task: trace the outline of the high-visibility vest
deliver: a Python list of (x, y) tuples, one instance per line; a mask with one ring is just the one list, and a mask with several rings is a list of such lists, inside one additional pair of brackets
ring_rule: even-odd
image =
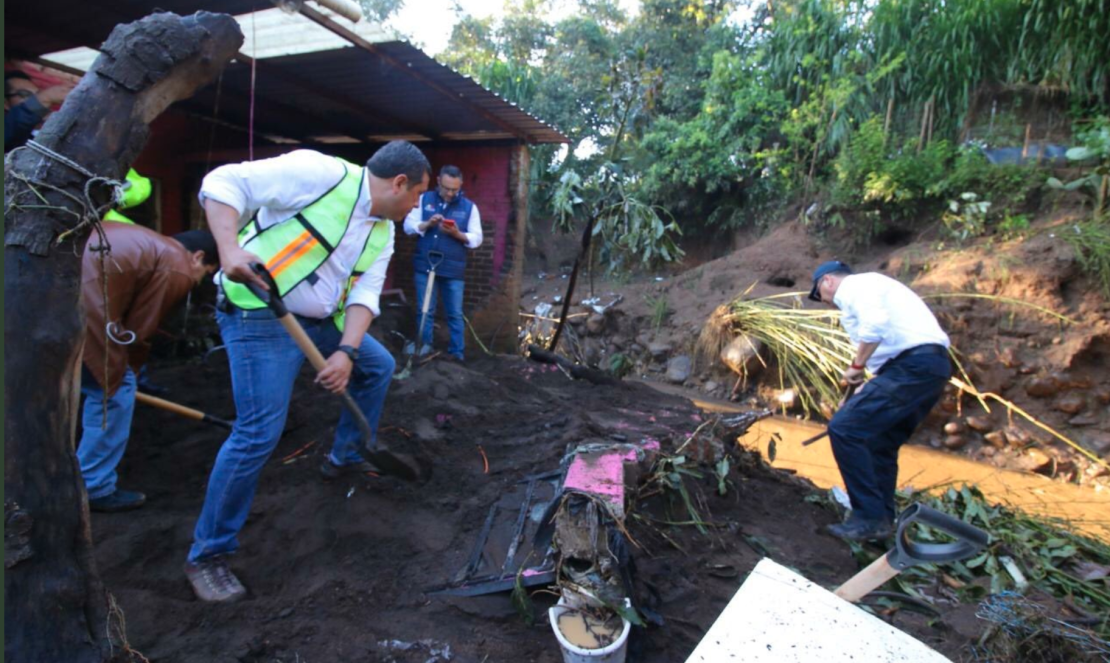
[[(124, 190), (123, 198), (118, 205), (118, 210), (124, 210), (138, 206), (148, 200), (152, 192), (152, 184), (149, 178), (140, 175), (135, 169), (131, 168), (125, 177), (128, 185)], [(134, 221), (119, 212), (114, 208), (105, 213), (103, 220), (114, 222), (135, 225)]]
[[(364, 168), (341, 159), (337, 159), (344, 167), (344, 175), (327, 192), (289, 219), (263, 229), (259, 225), (257, 216), (240, 231), (238, 239), (239, 246), (259, 256), (274, 279), (280, 296), (284, 296), (302, 282), (311, 278), (318, 268), (326, 262), (348, 231), (364, 182)], [(337, 304), (336, 312), (332, 317), (342, 331), (347, 296), (360, 276), (369, 270), (390, 239), (390, 226), (388, 220), (375, 223)], [(245, 285), (224, 278), (221, 284), (224, 294), (236, 307), (247, 311), (266, 307)]]

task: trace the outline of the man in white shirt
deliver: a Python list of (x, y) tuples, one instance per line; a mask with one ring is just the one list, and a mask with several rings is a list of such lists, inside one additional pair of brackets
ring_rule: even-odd
[[(261, 470), (279, 441), (304, 355), (270, 310), (243, 284), (251, 282), (266, 290), (266, 284), (252, 271), (251, 264), (262, 263), (268, 268), (285, 303), (327, 359), (327, 366), (317, 373), (316, 383), (337, 394), (347, 388), (375, 432), (394, 369), (393, 356), (366, 332), (379, 310), (379, 299), (393, 247), (394, 221), (401, 221), (427, 188), (431, 168), (425, 156), (412, 144), (396, 140), (379, 149), (363, 167), (313, 151), (299, 150), (271, 159), (223, 166), (211, 172), (203, 181), (200, 198), (219, 249), (222, 270), (215, 279), (220, 289), (218, 320), (230, 363), (237, 417), (233, 431), (219, 451), (184, 570), (200, 600), (226, 603), (243, 598), (247, 591), (227, 566), (226, 556), (238, 548), (237, 535), (247, 518)], [(331, 449), (320, 469), (325, 479), (374, 469), (360, 456), (361, 438), (351, 415), (343, 411)]]
[(423, 354), (430, 352), (433, 340), (433, 326), (437, 292), (444, 309), (450, 336), (448, 354), (461, 361), (464, 357), (465, 333), (463, 312), (464, 282), (467, 252), (478, 249), (484, 240), (478, 207), (462, 192), (463, 174), (457, 166), (446, 165), (441, 168), (437, 188), (422, 195), (420, 205), (409, 213), (403, 226), (407, 235), (420, 235), (414, 257), (414, 277), (418, 302), (422, 310), (430, 271), (434, 270), (436, 274), (426, 322), (422, 311), (419, 316), (424, 328), (418, 331), (418, 353)]
[[(895, 514), (894, 492), (896, 487), (898, 451), (938, 401), (950, 377), (949, 340), (924, 302), (909, 288), (893, 279), (878, 273), (853, 274), (847, 265), (836, 260), (821, 264), (815, 271), (810, 299), (840, 308), (842, 325), (857, 349), (853, 363), (843, 372), (843, 382), (861, 387), (846, 400), (828, 425), (833, 451), (853, 507), (845, 523), (828, 526), (833, 535), (852, 540), (884, 539), (890, 535)], [(865, 370), (875, 376), (864, 384)]]

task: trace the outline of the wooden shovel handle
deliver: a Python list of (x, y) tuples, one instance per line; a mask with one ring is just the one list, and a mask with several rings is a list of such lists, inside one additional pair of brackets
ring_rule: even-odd
[(294, 340), (298, 347), (305, 355), (308, 359), (311, 365), (318, 371), (323, 370), (326, 365), (326, 360), (322, 354), (292, 314), (288, 314), (279, 318), (279, 321)]
[(135, 397), (136, 401), (174, 413), (182, 416), (200, 421), (204, 420), (205, 414), (201, 411), (191, 408), (144, 393), (140, 392), (136, 392)]
[(885, 554), (873, 562), (867, 567), (841, 585), (835, 592), (837, 596), (847, 601), (854, 603), (899, 574), (901, 572), (888, 562), (888, 555)]

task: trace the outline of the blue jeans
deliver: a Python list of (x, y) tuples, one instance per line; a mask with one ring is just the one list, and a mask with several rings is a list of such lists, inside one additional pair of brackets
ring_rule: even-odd
[(116, 468), (125, 452), (130, 432), (135, 405), (136, 377), (132, 370), (128, 368), (118, 389), (107, 401), (107, 426), (102, 429), (104, 421), (104, 391), (85, 367), (82, 368), (81, 392), (85, 398), (82, 421), (83, 433), (76, 452), (89, 499), (96, 499), (108, 496), (115, 492), (117, 479)]
[(946, 353), (936, 352), (894, 358), (883, 366), (878, 375), (865, 384), (833, 417), (828, 427), (832, 448), (852, 505), (854, 517), (870, 520), (894, 519), (895, 515), (894, 497), (897, 479), (899, 450), (938, 401), (950, 376), (950, 361)]
[[(294, 383), (305, 358), (293, 340), (268, 309), (249, 311), (218, 312), (218, 320), (229, 358), (237, 418), (230, 436), (221, 447), (209, 479), (204, 505), (195, 528), (194, 541), (188, 556), (189, 562), (238, 549), (237, 535), (246, 521), (262, 469), (278, 443), (284, 428)], [(380, 343), (365, 334), (347, 389), (363, 412), (375, 434), (395, 365), (394, 359)], [(329, 459), (338, 466), (361, 461), (359, 431), (350, 414), (345, 409), (340, 417)], [(298, 318), (307, 333), (326, 358), (336, 350), (342, 335), (331, 319), (317, 320)]]
[[(465, 331), (463, 313), (464, 279), (445, 278), (437, 275), (433, 288), (433, 295), (428, 314), (421, 338), (421, 345), (431, 347), (433, 343), (433, 327), (437, 296), (444, 310), (450, 335), (448, 353), (463, 360), (465, 341)], [(414, 277), (417, 295), (418, 322), (423, 315), (422, 310), (428, 278), (428, 273), (415, 272)]]

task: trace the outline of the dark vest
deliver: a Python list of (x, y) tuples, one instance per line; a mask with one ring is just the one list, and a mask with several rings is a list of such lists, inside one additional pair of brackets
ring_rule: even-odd
[[(468, 249), (464, 243), (442, 233), (439, 223), (433, 228), (429, 229), (418, 241), (414, 261), (414, 267), (417, 272), (426, 273), (432, 268), (428, 252), (438, 252), (443, 254), (443, 258), (436, 270), (438, 277), (460, 279), (464, 278)], [(458, 229), (464, 233), (468, 231), (468, 224), (474, 204), (460, 192), (450, 204), (446, 204), (439, 195), (437, 189), (422, 194), (421, 201), (422, 222), (425, 222), (437, 213), (445, 218), (454, 220)]]

